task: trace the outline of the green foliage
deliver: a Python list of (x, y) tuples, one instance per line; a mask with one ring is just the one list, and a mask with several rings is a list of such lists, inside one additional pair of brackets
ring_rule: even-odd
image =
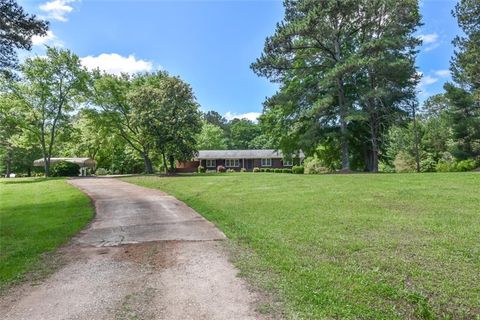
[(425, 154), (420, 162), (420, 171), (423, 172), (435, 172), (437, 163), (434, 158), (433, 155), (429, 154)]
[(292, 173), (297, 174), (304, 174), (304, 167), (302, 166), (293, 166), (292, 169)]
[(252, 142), (255, 138), (261, 134), (261, 130), (259, 126), (251, 121), (247, 119), (234, 119), (229, 123), (231, 134), (231, 138), (230, 142), (233, 149), (249, 149)]
[(97, 168), (95, 172), (96, 175), (101, 176), (108, 175), (109, 173), (107, 169), (103, 168)]
[(198, 165), (197, 172), (200, 173), (204, 173), (206, 172), (206, 168), (200, 165), (199, 167)]
[(78, 164), (72, 163), (65, 161), (61, 161), (52, 166), (51, 171), (51, 175), (55, 177), (71, 177), (78, 176), (79, 174), (80, 167)]
[(246, 168), (242, 168), (241, 167), (240, 172), (247, 172), (247, 169)]
[(305, 174), (318, 174), (327, 173), (328, 169), (324, 166), (323, 167), (322, 161), (316, 157), (307, 157), (304, 161)]
[(254, 173), (258, 173), (263, 171), (259, 168), (257, 167), (254, 167), (253, 170)]
[(266, 173), (267, 171), (268, 173), (273, 172), (273, 169), (269, 168), (266, 168), (264, 169)]
[(395, 171), (399, 173), (414, 172), (416, 171), (416, 167), (415, 158), (409, 154), (403, 151), (400, 151), (396, 156), (394, 162), (393, 162), (395, 169)]
[(471, 171), (477, 167), (476, 161), (472, 159), (467, 159), (469, 160), (463, 160), (459, 161), (456, 165), (456, 170), (462, 172)]
[[(327, 152), (334, 151), (334, 161), (325, 161), (325, 166), (332, 170), (339, 168), (350, 169), (350, 158), (365, 159), (364, 153), (369, 152), (373, 161), (365, 163), (365, 167), (372, 171), (376, 171), (379, 156), (383, 141), (383, 134), (390, 125), (401, 119), (406, 103), (414, 99), (416, 85), (415, 48), (420, 42), (415, 34), (421, 23), (417, 1), (400, 1), (390, 0), (372, 1), (301, 0), (297, 1), (285, 1), (285, 16), (281, 23), (277, 24), (275, 33), (266, 39), (263, 53), (251, 66), (255, 73), (280, 83), (280, 91), (264, 103), (264, 114), (260, 121), (282, 150), (288, 152), (303, 150), (311, 154), (328, 140), (337, 140)], [(351, 140), (364, 145), (366, 141), (371, 141), (367, 151), (350, 147)], [(352, 157), (351, 152), (357, 153)]]
[(274, 171), (274, 173), (282, 173), (283, 172), (282, 169), (278, 168), (273, 169)]
[(286, 168), (285, 168), (281, 170), (283, 171), (281, 172), (286, 173), (292, 173), (292, 169)]
[(228, 142), (226, 138), (223, 130), (219, 127), (215, 125), (211, 124), (207, 122), (203, 122), (202, 129), (200, 133), (197, 137), (197, 150), (224, 150), (228, 148)]
[(217, 166), (217, 172), (222, 173), (226, 172), (226, 168), (224, 166), (220, 165), (221, 166)]
[(233, 173), (237, 172), (233, 169), (230, 168), (225, 171), (228, 173)]
[[(14, 93), (18, 102), (14, 110), (15, 120), (26, 136), (32, 135), (32, 143), (41, 146), (43, 155), (50, 159), (56, 146), (59, 136), (70, 130), (71, 126), (70, 116), (76, 109), (88, 88), (87, 84), (89, 76), (86, 70), (82, 67), (79, 57), (68, 50), (62, 50), (48, 47), (45, 57), (35, 57), (26, 59), (21, 66), (21, 77), (19, 81), (11, 80), (8, 84), (9, 89)], [(45, 176), (49, 175), (49, 163), (48, 160), (45, 164)]]
[(24, 11), (22, 7), (18, 5), (15, 0), (0, 0), (0, 33), (2, 36), (0, 43), (0, 73), (8, 73), (9, 69), (17, 67), (17, 58), (16, 51), (19, 49), (30, 50), (32, 46), (32, 36), (45, 36), (48, 29), (48, 21), (39, 20), (35, 15), (30, 15)]

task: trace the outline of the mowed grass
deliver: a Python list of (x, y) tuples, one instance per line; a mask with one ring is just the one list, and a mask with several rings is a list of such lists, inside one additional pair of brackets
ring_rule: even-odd
[(73, 235), (85, 226), (93, 216), (93, 208), (88, 197), (77, 189), (71, 186), (63, 179), (24, 178), (0, 179), (0, 288), (10, 283), (21, 279), (25, 272), (34, 271), (43, 254), (51, 251), (63, 244)]
[(212, 221), (247, 253), (235, 262), (244, 275), (279, 294), (283, 301), (287, 318), (320, 319), (433, 319), (437, 318), (468, 319), (480, 319), (480, 173), (342, 175), (301, 175), (266, 173), (242, 173), (187, 176), (171, 178), (149, 177), (130, 177), (123, 180), (144, 186), (163, 190), (182, 200)]

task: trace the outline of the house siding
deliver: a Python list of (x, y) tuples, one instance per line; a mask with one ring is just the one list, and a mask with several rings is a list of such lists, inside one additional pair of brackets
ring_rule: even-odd
[[(252, 171), (254, 167), (263, 168), (271, 168), (275, 169), (282, 168), (290, 168), (293, 166), (283, 166), (283, 158), (271, 158), (272, 162), (271, 166), (261, 166), (261, 158), (249, 158), (239, 159), (239, 167), (225, 167), (225, 158), (219, 158), (214, 160), (217, 162), (215, 168), (206, 166), (207, 159), (200, 159), (196, 161), (177, 162), (177, 172), (196, 172), (199, 165), (203, 166), (206, 170), (215, 170), (219, 166), (223, 166), (227, 169), (232, 169), (239, 172), (242, 168), (246, 168), (248, 171)], [(294, 166), (300, 162), (298, 159), (293, 161)], [(252, 167), (248, 168), (249, 161), (251, 161)]]

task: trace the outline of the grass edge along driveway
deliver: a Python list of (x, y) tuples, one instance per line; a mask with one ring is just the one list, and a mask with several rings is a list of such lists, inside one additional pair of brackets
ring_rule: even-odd
[(25, 274), (31, 271), (35, 272), (37, 268), (42, 268), (41, 260), (44, 254), (51, 252), (66, 242), (89, 222), (93, 216), (94, 210), (89, 198), (79, 190), (68, 184), (65, 179), (57, 178), (15, 178), (13, 179), (0, 179), (0, 288), (23, 279)]
[(322, 175), (318, 176), (264, 173), (239, 173), (232, 174), (199, 175), (162, 178), (149, 176), (124, 178), (125, 181), (165, 191), (185, 202), (218, 226), (235, 243), (251, 252), (236, 262), (242, 273), (279, 293), (284, 302), (287, 317), (310, 319), (336, 318), (341, 319), (432, 319), (437, 318), (478, 319), (480, 312), (480, 198), (480, 173), (470, 173)]

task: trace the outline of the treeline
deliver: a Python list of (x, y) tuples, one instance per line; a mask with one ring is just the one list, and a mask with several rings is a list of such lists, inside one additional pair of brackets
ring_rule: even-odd
[(67, 50), (48, 48), (46, 56), (26, 59), (20, 66), (20, 72), (14, 77), (3, 77), (2, 90), (0, 97), (1, 136), (2, 144), (1, 154), (7, 176), (10, 171), (31, 173), (33, 160), (38, 157), (43, 158), (45, 163), (43, 170), (45, 176), (50, 176), (50, 159), (55, 156), (70, 157), (90, 157), (114, 172), (154, 172), (153, 161), (160, 160), (165, 171), (172, 171), (176, 160), (190, 159), (196, 153), (196, 135), (200, 133), (202, 125), (199, 107), (190, 86), (180, 79), (162, 71), (146, 74), (118, 76), (96, 72), (89, 72), (81, 66), (78, 56)]
[[(466, 160), (471, 168), (479, 164), (474, 162), (480, 155), (480, 32), (480, 2), (472, 0), (461, 0), (452, 12), (466, 35), (456, 37), (453, 43), (456, 49), (450, 66), (454, 83), (445, 84), (445, 93), (429, 99), (422, 109), (417, 102), (417, 89), (421, 75), (416, 71), (415, 60), (421, 42), (415, 34), (421, 24), (418, 1), (414, 0), (344, 0), (285, 0), (285, 18), (277, 26), (275, 33), (266, 39), (263, 53), (251, 67), (258, 74), (280, 84), (280, 91), (265, 101), (261, 124), (275, 145), (287, 152), (304, 150), (318, 166), (328, 170), (395, 171), (432, 171), (449, 167), (456, 171), (458, 162)], [(466, 167), (464, 161), (459, 167)]]

